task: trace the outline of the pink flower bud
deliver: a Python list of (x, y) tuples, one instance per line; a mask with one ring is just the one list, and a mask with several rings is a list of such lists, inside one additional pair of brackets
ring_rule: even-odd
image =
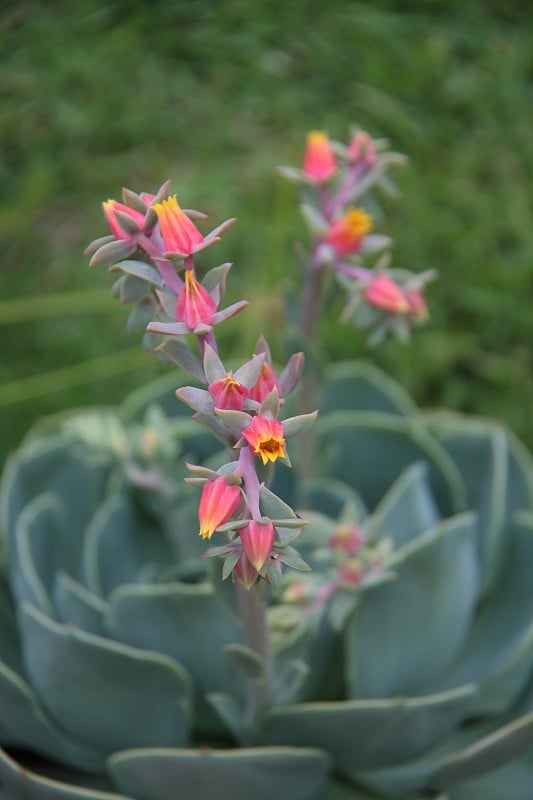
[(250, 390), (245, 386), (234, 378), (230, 370), (223, 379), (212, 382), (208, 387), (209, 392), (213, 398), (216, 409), (225, 409), (242, 411), (244, 401), (250, 394)]
[(260, 403), (261, 403), (274, 388), (278, 388), (278, 393), (281, 394), (281, 392), (276, 374), (270, 364), (265, 361), (262, 366), (260, 374), (258, 379), (250, 391), (250, 398)]
[(218, 306), (207, 290), (196, 280), (193, 269), (185, 270), (185, 282), (179, 293), (176, 305), (175, 312), (176, 321), (181, 322), (185, 322), (189, 330), (193, 331), (199, 323), (203, 323), (207, 325), (211, 325), (213, 321), (213, 317), (217, 307)]
[(144, 229), (145, 219), (145, 215), (125, 204), (112, 199), (103, 203), (104, 212), (111, 230), (116, 239), (125, 240), (131, 238), (131, 231), (126, 230), (122, 227), (120, 222), (117, 218), (115, 212), (117, 211), (129, 217), (139, 230)]
[(261, 457), (263, 465), (270, 461), (275, 462), (278, 458), (282, 458), (286, 456), (285, 445), (285, 440), (283, 434), (283, 427), (281, 422), (277, 420), (259, 416), (253, 417), (251, 424), (241, 432), (249, 445), (254, 455)]
[(384, 310), (401, 314), (405, 314), (409, 312), (409, 305), (404, 293), (400, 287), (386, 274), (380, 274), (373, 278), (367, 287), (364, 292), (364, 299), (371, 305)]
[(364, 576), (363, 568), (361, 562), (356, 558), (350, 558), (339, 567), (339, 576), (342, 582), (356, 587), (360, 585)]
[(275, 536), (275, 530), (272, 522), (261, 523), (251, 520), (248, 525), (239, 530), (240, 537), (245, 554), (258, 573), (262, 568), (271, 554)]
[(243, 553), (233, 569), (233, 573), (234, 579), (238, 581), (245, 589), (250, 590), (255, 583), (258, 576), (258, 574), (256, 570), (250, 562), (245, 554)]
[(303, 171), (306, 176), (318, 182), (323, 182), (332, 176), (336, 170), (336, 161), (327, 135), (323, 132), (313, 131), (308, 134), (306, 147), (304, 155)]
[(358, 131), (350, 142), (347, 149), (348, 159), (352, 164), (362, 160), (367, 166), (371, 166), (377, 159), (377, 154), (374, 142), (371, 136), (364, 131)]
[(157, 215), (161, 234), (168, 255), (177, 254), (188, 256), (192, 254), (197, 246), (204, 242), (204, 237), (178, 204), (176, 194), (152, 206)]
[(360, 249), (364, 237), (372, 228), (372, 218), (368, 213), (361, 209), (351, 208), (343, 215), (332, 221), (328, 230), (325, 236), (325, 242), (331, 245), (339, 256), (343, 256), (356, 252)]
[(424, 298), (421, 292), (417, 290), (409, 290), (403, 293), (408, 304), (408, 313), (413, 316), (423, 319), (427, 318), (428, 314), (426, 303)]
[(364, 542), (364, 540), (359, 528), (355, 524), (345, 523), (341, 523), (335, 527), (329, 539), (329, 546), (334, 549), (342, 550), (349, 555), (354, 555), (360, 549)]
[(235, 484), (228, 484), (222, 476), (215, 479), (207, 481), (204, 485), (201, 496), (198, 512), (200, 527), (199, 535), (203, 538), (210, 539), (217, 527), (227, 521), (237, 509), (241, 501), (241, 494), (239, 486)]

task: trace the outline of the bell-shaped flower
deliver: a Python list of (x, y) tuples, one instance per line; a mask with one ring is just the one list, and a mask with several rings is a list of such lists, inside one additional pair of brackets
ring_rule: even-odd
[(237, 484), (228, 483), (224, 477), (219, 476), (213, 480), (208, 480), (204, 485), (201, 496), (198, 512), (200, 527), (199, 535), (203, 538), (210, 539), (216, 529), (230, 518), (238, 508), (241, 501), (241, 491)]
[(414, 290), (407, 290), (403, 293), (408, 304), (408, 314), (423, 320), (428, 318), (428, 312), (425, 300), (421, 292), (413, 289)]
[(133, 233), (140, 231), (144, 228), (145, 220), (145, 214), (125, 204), (115, 200), (110, 199), (102, 204), (107, 221), (112, 232), (116, 239), (123, 240), (130, 239)]
[(230, 370), (224, 377), (209, 384), (208, 390), (214, 401), (215, 407), (220, 409), (243, 411), (243, 402), (250, 396), (250, 390), (236, 379)]
[(197, 248), (204, 243), (204, 237), (191, 220), (178, 204), (176, 194), (151, 206), (157, 215), (160, 231), (166, 250), (165, 257), (180, 256), (186, 257), (194, 253)]
[(185, 280), (178, 296), (175, 311), (175, 317), (177, 322), (184, 322), (190, 331), (194, 331), (199, 324), (211, 325), (213, 322), (213, 317), (217, 307), (216, 302), (208, 292), (195, 277), (194, 270), (188, 268), (185, 272)]
[(346, 213), (332, 221), (323, 240), (332, 247), (338, 256), (344, 256), (359, 251), (364, 237), (372, 228), (372, 218), (367, 212), (362, 209), (356, 208), (350, 208)]
[(387, 274), (379, 274), (372, 278), (365, 290), (363, 294), (365, 301), (371, 305), (386, 311), (402, 314), (407, 314), (409, 311), (409, 304), (403, 291)]
[(258, 573), (247, 557), (244, 552), (243, 552), (232, 570), (233, 578), (242, 585), (245, 589), (250, 590), (255, 583), (258, 577)]
[(278, 388), (278, 392), (281, 396), (281, 390), (275, 371), (269, 362), (265, 360), (262, 365), (260, 374), (256, 382), (250, 392), (250, 398), (261, 404), (274, 388)]
[(275, 536), (275, 530), (273, 524), (269, 521), (263, 523), (252, 520), (244, 527), (239, 529), (239, 533), (244, 552), (250, 562), (259, 573), (270, 556), (273, 548)]
[(252, 418), (251, 424), (241, 432), (251, 449), (253, 454), (261, 458), (263, 465), (265, 465), (269, 462), (274, 462), (279, 458), (285, 458), (286, 456), (284, 432), (282, 423), (278, 420), (258, 415)]
[(324, 133), (319, 131), (313, 131), (308, 134), (306, 148), (304, 153), (303, 168), (303, 172), (305, 176), (317, 182), (322, 182), (327, 180), (335, 173), (337, 168), (336, 161), (328, 136)]

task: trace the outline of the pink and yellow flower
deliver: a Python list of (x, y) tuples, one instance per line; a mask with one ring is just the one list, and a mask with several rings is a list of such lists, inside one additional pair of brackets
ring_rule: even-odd
[(178, 204), (176, 194), (152, 206), (157, 215), (161, 234), (168, 255), (177, 254), (185, 256), (191, 255), (199, 245), (204, 242), (204, 237), (191, 220)]
[(335, 159), (328, 136), (324, 132), (313, 131), (308, 134), (306, 148), (304, 153), (303, 172), (307, 177), (315, 181), (320, 182), (325, 181), (335, 173), (337, 168)]
[(382, 274), (374, 277), (364, 291), (364, 298), (369, 304), (386, 311), (402, 314), (409, 313), (409, 304), (403, 291), (387, 274)]
[(106, 218), (110, 228), (116, 239), (123, 240), (131, 238), (131, 232), (122, 227), (121, 223), (116, 216), (117, 211), (131, 219), (134, 224), (139, 230), (143, 229), (145, 222), (145, 215), (125, 204), (115, 200), (110, 199), (102, 204)]
[(184, 284), (179, 293), (176, 305), (175, 312), (176, 321), (185, 323), (191, 332), (201, 323), (208, 325), (212, 324), (214, 314), (217, 308), (217, 304), (208, 292), (197, 280), (192, 269), (185, 270), (185, 279)]
[(346, 213), (331, 222), (330, 226), (325, 236), (325, 241), (333, 247), (338, 255), (341, 256), (356, 252), (360, 249), (364, 237), (372, 228), (372, 218), (364, 209), (350, 208)]
[(241, 494), (239, 486), (235, 484), (229, 484), (222, 476), (215, 479), (207, 481), (204, 485), (201, 496), (198, 512), (200, 527), (199, 535), (203, 538), (210, 539), (217, 527), (227, 521), (237, 509), (241, 501)]
[(247, 525), (239, 530), (240, 539), (245, 553), (249, 561), (259, 573), (271, 554), (274, 543), (275, 535), (275, 529), (271, 522), (262, 523), (252, 520)]
[(252, 418), (251, 425), (244, 429), (242, 433), (249, 445), (254, 455), (261, 458), (263, 465), (265, 465), (269, 462), (274, 462), (279, 458), (286, 458), (285, 442), (282, 423), (278, 420), (267, 418), (259, 415)]
[(250, 394), (250, 390), (245, 386), (234, 378), (230, 370), (225, 377), (209, 384), (208, 390), (214, 400), (215, 407), (218, 409), (235, 410), (242, 411), (244, 401)]

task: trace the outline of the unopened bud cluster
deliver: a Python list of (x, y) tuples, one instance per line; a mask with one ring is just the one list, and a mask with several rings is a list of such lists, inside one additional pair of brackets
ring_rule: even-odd
[(279, 172), (300, 187), (302, 201), (301, 210), (311, 232), (312, 240), (308, 261), (310, 271), (316, 273), (331, 271), (348, 295), (343, 317), (370, 331), (369, 342), (375, 344), (389, 333), (406, 339), (412, 325), (426, 321), (428, 314), (423, 289), (428, 280), (435, 276), (432, 270), (417, 274), (408, 270), (391, 268), (389, 251), (392, 241), (390, 237), (374, 231), (374, 221), (369, 211), (368, 196), (371, 190), (390, 181), (387, 174), (390, 167), (404, 160), (399, 154), (386, 151), (384, 141), (374, 139), (363, 130), (354, 133), (347, 145), (330, 140), (325, 133), (317, 131), (309, 133), (301, 170), (282, 166)]

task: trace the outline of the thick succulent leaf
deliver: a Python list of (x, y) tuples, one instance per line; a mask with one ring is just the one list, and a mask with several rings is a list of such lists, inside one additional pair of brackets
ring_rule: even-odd
[(162, 564), (173, 562), (173, 548), (153, 519), (149, 518), (135, 502), (130, 492), (126, 489), (119, 494), (110, 495), (108, 499), (98, 510), (87, 529), (83, 557), (83, 569), (86, 582), (90, 590), (96, 594), (105, 597), (117, 586), (142, 580), (142, 571), (147, 563)]
[(223, 652), (224, 645), (242, 642), (243, 636), (241, 626), (219, 601), (210, 584), (188, 584), (175, 582), (170, 585), (128, 586), (119, 589), (110, 597), (110, 612), (107, 624), (113, 638), (132, 646), (157, 651), (172, 657), (184, 665), (193, 675), (196, 690), (197, 708), (197, 721), (202, 726), (212, 724), (212, 714), (203, 701), (203, 695), (208, 692), (227, 692), (238, 696), (242, 694), (243, 678)]
[(533, 514), (519, 514), (507, 531), (507, 552), (497, 585), (479, 610), (468, 639), (456, 659), (438, 684), (443, 688), (474, 680), (481, 683), (481, 691), (474, 708), (477, 714), (498, 714), (505, 710), (517, 697), (531, 676), (533, 668), (533, 597), (531, 575), (531, 566), (533, 562)]
[(66, 624), (71, 624), (89, 633), (97, 635), (104, 635), (103, 617), (107, 609), (107, 604), (84, 586), (71, 578), (65, 573), (59, 572), (56, 576), (53, 592), (53, 605), (59, 622)]
[(510, 763), (531, 747), (533, 740), (533, 713), (495, 731), (486, 725), (474, 725), (445, 740), (441, 745), (418, 759), (379, 770), (362, 770), (357, 773), (357, 779), (361, 784), (385, 798), (403, 798), (404, 794), (427, 787), (436, 790), (444, 790), (462, 782), (466, 778), (470, 779), (499, 769), (504, 763)]
[(113, 792), (102, 791), (83, 787), (83, 785), (74, 785), (46, 778), (16, 764), (4, 751), (0, 750), (0, 797), (4, 800), (132, 800), (132, 798)]
[(533, 497), (532, 487), (533, 465), (529, 457), (501, 426), (484, 421), (472, 420), (453, 415), (449, 415), (439, 419), (434, 428), (442, 444), (457, 465), (466, 487), (469, 507), (479, 511), (480, 546), (484, 589), (488, 589), (497, 578), (506, 544), (505, 527), (510, 516), (519, 508), (531, 508)]
[(74, 570), (77, 545), (67, 528), (64, 506), (56, 495), (46, 493), (35, 497), (20, 514), (13, 537), (14, 550), (11, 559), (11, 578), (14, 597), (18, 603), (28, 602), (37, 606), (47, 613), (52, 613), (51, 594), (57, 569)]
[(0, 494), (0, 528), (7, 533), (9, 540), (13, 539), (19, 515), (32, 499), (46, 490), (60, 498), (65, 510), (65, 518), (69, 520), (69, 532), (72, 546), (81, 546), (81, 533), (104, 494), (108, 473), (105, 468), (96, 466), (84, 459), (81, 449), (76, 447), (69, 438), (57, 435), (44, 438), (30, 439), (21, 449), (10, 458), (4, 471)]
[(443, 757), (434, 767), (432, 777), (433, 784), (444, 788), (484, 774), (502, 766), (523, 752), (530, 750), (533, 746), (533, 712), (512, 722), (507, 725), (492, 732), (480, 740), (476, 741), (461, 751)]
[(20, 673), (22, 667), (19, 638), (12, 598), (7, 586), (4, 576), (0, 574), (0, 661), (16, 671)]
[(478, 571), (476, 547), (476, 522), (474, 514), (462, 514), (446, 521), (439, 526), (401, 548), (389, 566), (396, 576), (394, 580), (371, 587), (363, 594), (346, 631), (347, 668), (346, 675), (348, 693), (351, 698), (387, 697), (397, 695), (416, 695), (430, 691), (459, 650), (469, 629), (477, 600)]
[(533, 784), (533, 749), (529, 749), (522, 757), (514, 760), (509, 764), (498, 770), (493, 771), (480, 778), (466, 781), (454, 787), (448, 795), (449, 800), (531, 800)]
[(179, 786), (179, 800), (205, 800), (210, 797), (219, 800), (233, 800), (246, 797), (255, 800), (271, 800), (275, 796), (299, 800), (320, 800), (329, 769), (329, 760), (326, 754), (318, 750), (302, 748), (259, 748), (218, 751), (205, 748), (201, 750), (170, 750), (161, 749), (132, 750), (113, 755), (108, 762), (109, 771), (116, 785), (126, 794), (130, 793), (145, 800), (176, 800), (176, 791)]
[(342, 782), (339, 780), (330, 780), (323, 795), (319, 800), (376, 800), (376, 796), (374, 794), (370, 794), (363, 790), (355, 787), (351, 784), (347, 782)]
[(337, 410), (374, 411), (404, 416), (413, 414), (417, 410), (413, 402), (401, 387), (383, 372), (368, 363), (360, 362), (345, 362), (330, 367), (325, 381), (320, 404), (321, 415)]
[(87, 771), (97, 771), (102, 769), (104, 761), (101, 753), (74, 742), (60, 731), (45, 713), (31, 687), (17, 674), (0, 662), (0, 743), (5, 746), (25, 748)]
[(441, 514), (446, 516), (465, 507), (462, 479), (451, 459), (435, 439), (414, 419), (406, 419), (389, 413), (338, 411), (320, 417), (317, 424), (322, 469), (329, 476), (345, 481), (360, 493), (365, 504), (373, 510), (400, 474), (413, 463), (423, 461), (427, 463), (429, 483)]
[(79, 631), (73, 627), (57, 624), (35, 609), (24, 605), (20, 612), (24, 660), (27, 674), (46, 710), (62, 729), (76, 741), (107, 753), (133, 746), (151, 746), (163, 743), (169, 746), (182, 746), (188, 733), (190, 713), (190, 679), (184, 668), (167, 656), (133, 648)]
[(411, 466), (400, 476), (380, 503), (375, 511), (374, 518), (376, 526), (375, 531), (378, 538), (391, 537), (395, 548), (398, 548), (436, 526), (439, 521), (439, 515), (426, 478), (427, 470), (425, 463), (419, 463)]
[(392, 699), (323, 703), (307, 703), (274, 710), (268, 716), (265, 727), (266, 741), (270, 744), (285, 744), (315, 747), (319, 745), (331, 755), (335, 768), (349, 777), (357, 774), (359, 769), (378, 768), (415, 758), (449, 734), (467, 714), (475, 691), (475, 687), (467, 686), (450, 692), (422, 697), (397, 697)]

